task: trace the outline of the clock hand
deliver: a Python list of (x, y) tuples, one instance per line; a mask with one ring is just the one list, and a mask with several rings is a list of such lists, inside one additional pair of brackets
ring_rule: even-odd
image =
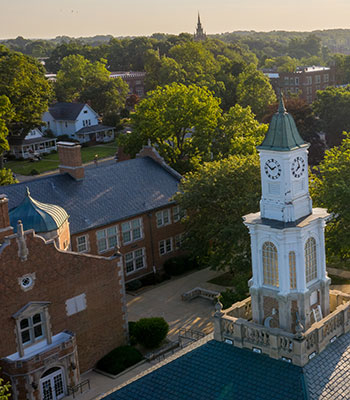
[(276, 166), (272, 167), (269, 166), (270, 169), (273, 170), (277, 167)]

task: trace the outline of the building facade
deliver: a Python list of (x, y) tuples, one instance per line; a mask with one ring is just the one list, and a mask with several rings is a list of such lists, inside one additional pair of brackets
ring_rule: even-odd
[(110, 77), (111, 79), (120, 78), (122, 79), (128, 84), (129, 88), (129, 95), (136, 95), (139, 97), (144, 97), (145, 95), (145, 80), (146, 72), (140, 71), (120, 71), (118, 72), (112, 72), (110, 73)]
[(281, 89), (286, 97), (293, 96), (298, 96), (303, 99), (310, 105), (316, 98), (317, 90), (323, 90), (329, 86), (335, 86), (336, 82), (335, 67), (312, 66), (310, 67), (298, 67), (295, 72), (264, 72), (269, 77), (271, 85), (272, 85), (277, 95), (278, 95)]
[(107, 142), (114, 139), (115, 132), (115, 128), (103, 125), (99, 123), (99, 116), (88, 104), (80, 103), (70, 103), (58, 102), (49, 107), (48, 111), (44, 113), (42, 119), (45, 124), (43, 128), (44, 132), (48, 130), (56, 136), (66, 135), (71, 139), (77, 140), (81, 143), (92, 142)]
[(205, 41), (206, 39), (206, 34), (203, 29), (201, 22), (199, 12), (198, 14), (198, 19), (197, 24), (196, 31), (194, 35), (194, 41)]
[(10, 218), (8, 214), (8, 199), (1, 195), (0, 204), (1, 217), (0, 222), (0, 264), (2, 268), (0, 272), (0, 323), (2, 327), (0, 337), (0, 362), (1, 374), (11, 385), (12, 397), (16, 399), (37, 400), (60, 399), (68, 394), (68, 387), (74, 388), (80, 381), (80, 374), (92, 368), (100, 358), (116, 347), (125, 344), (127, 340), (127, 322), (124, 289), (123, 269), (120, 254), (108, 258), (59, 250), (53, 240), (46, 240), (31, 230), (24, 231), (22, 222), (18, 221), (15, 234), (10, 226)]
[[(118, 246), (123, 255), (126, 282), (162, 271), (163, 265), (168, 258), (182, 254), (181, 245), (184, 229), (181, 222), (182, 212), (172, 198), (177, 191), (181, 176), (167, 165), (152, 146), (145, 146), (135, 159), (104, 165), (99, 165), (84, 169), (81, 162), (80, 146), (73, 143), (61, 142), (58, 145), (61, 173), (18, 184), (6, 186), (3, 190), (10, 200), (10, 214), (17, 216), (11, 221), (14, 225), (17, 219), (27, 212), (28, 196), (26, 186), (31, 192), (31, 213), (43, 203), (61, 207), (69, 216), (70, 241), (67, 248), (80, 253), (111, 256)], [(58, 243), (67, 244), (66, 239), (59, 234), (58, 227), (46, 229)], [(25, 211), (21, 210), (21, 204), (26, 201)], [(31, 219), (26, 228), (33, 228)]]

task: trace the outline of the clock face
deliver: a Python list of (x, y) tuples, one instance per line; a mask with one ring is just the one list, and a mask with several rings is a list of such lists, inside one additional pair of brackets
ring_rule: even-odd
[(291, 166), (291, 170), (292, 174), (295, 178), (299, 178), (304, 175), (304, 174), (306, 167), (304, 159), (300, 156), (297, 156), (293, 161)]
[(280, 165), (279, 162), (274, 159), (270, 159), (266, 161), (264, 167), (265, 172), (268, 177), (273, 180), (277, 180), (281, 175), (282, 170)]

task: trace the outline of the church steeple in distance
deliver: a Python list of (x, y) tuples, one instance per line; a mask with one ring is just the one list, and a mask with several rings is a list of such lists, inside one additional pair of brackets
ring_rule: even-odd
[(194, 41), (205, 41), (206, 39), (206, 35), (203, 30), (200, 18), (200, 15), (198, 11), (198, 18), (196, 31), (194, 35)]

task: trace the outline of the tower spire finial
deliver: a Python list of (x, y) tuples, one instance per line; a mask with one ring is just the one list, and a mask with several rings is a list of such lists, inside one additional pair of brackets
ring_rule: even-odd
[(278, 113), (285, 113), (286, 111), (286, 110), (283, 99), (283, 94), (281, 89), (280, 94), (279, 98), (280, 96), (279, 102)]

